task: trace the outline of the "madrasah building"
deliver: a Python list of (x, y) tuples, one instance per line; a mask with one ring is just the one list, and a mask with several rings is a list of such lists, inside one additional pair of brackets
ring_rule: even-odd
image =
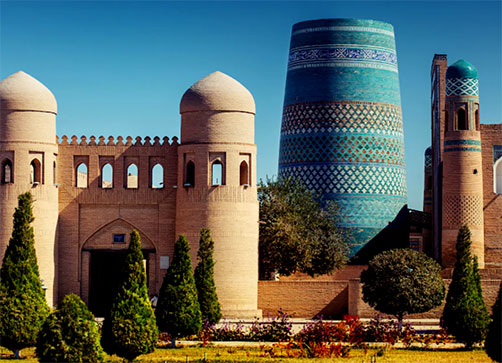
[[(117, 280), (131, 229), (138, 230), (141, 237), (150, 294), (158, 293), (173, 254), (175, 239), (183, 233), (191, 244), (192, 263), (195, 267), (200, 228), (210, 228), (215, 244), (215, 281), (224, 316), (238, 318), (277, 314), (278, 310), (300, 317), (340, 317), (345, 313), (369, 317), (375, 312), (363, 302), (358, 277), (365, 265), (354, 263), (333, 275), (311, 279), (299, 274), (274, 281), (258, 281), (258, 212), (254, 131), (255, 104), (251, 93), (236, 80), (220, 72), (212, 73), (186, 90), (180, 102), (181, 126), (180, 138), (56, 137), (57, 101), (47, 87), (25, 72), (18, 72), (0, 81), (0, 256), (2, 260), (11, 235), (13, 214), (19, 194), (30, 190), (34, 197), (34, 226), (37, 257), (48, 303), (54, 305), (69, 293), (78, 293), (98, 317), (103, 314)], [(354, 240), (354, 254), (407, 246), (426, 252), (443, 264), (445, 278), (449, 277), (454, 260), (456, 234), (461, 225), (468, 224), (473, 234), (473, 250), (480, 264), (485, 301), (492, 306), (502, 274), (502, 124), (481, 124), (477, 72), (468, 62), (460, 61), (448, 67), (445, 55), (435, 55), (432, 67), (432, 147), (426, 151), (424, 212), (408, 211), (406, 199), (399, 88), (392, 25), (374, 21), (351, 24), (335, 19), (332, 25), (304, 24), (293, 28), (295, 37), (304, 36), (303, 50), (316, 37), (343, 37), (347, 46), (349, 33), (360, 27), (380, 44), (367, 44), (363, 52), (354, 46), (336, 50), (318, 43), (313, 46), (321, 52), (304, 52), (292, 48), (290, 55), (291, 88), (298, 88), (309, 79), (301, 74), (311, 62), (323, 67), (338, 67), (338, 75), (351, 72), (364, 81), (364, 70), (369, 70), (373, 88), (363, 87), (365, 99), (337, 99), (344, 92), (352, 97), (359, 84), (343, 83), (345, 89), (329, 91), (332, 99), (321, 101), (313, 90), (302, 102), (285, 101), (285, 119), (297, 131), (285, 130), (289, 138), (310, 132), (320, 124), (332, 128), (322, 140), (332, 138), (330, 155), (320, 155), (327, 166), (323, 172), (343, 167), (345, 172), (322, 177), (329, 181), (339, 178), (360, 181), (379, 173), (378, 183), (364, 185), (356, 192), (336, 192), (336, 188), (349, 187), (340, 182), (329, 195), (344, 201), (346, 227), (359, 231)], [(356, 215), (360, 203), (372, 205), (376, 214), (380, 203), (385, 206), (385, 221), (378, 215)], [(312, 153), (313, 147), (303, 149), (298, 143), (284, 143), (280, 146), (294, 148), (302, 163), (301, 153)], [(317, 187), (322, 178), (301, 167), (302, 178), (312, 178)], [(379, 94), (378, 80), (383, 77), (392, 94)], [(337, 142), (361, 136), (362, 128), (369, 142)], [(396, 236), (389, 246), (376, 236)], [(357, 155), (362, 160), (342, 160), (344, 153)], [(389, 186), (380, 181), (389, 174), (395, 183)], [(370, 162), (368, 147), (376, 151)], [(318, 30), (302, 31), (302, 25)], [(337, 160), (328, 159), (338, 153)]]

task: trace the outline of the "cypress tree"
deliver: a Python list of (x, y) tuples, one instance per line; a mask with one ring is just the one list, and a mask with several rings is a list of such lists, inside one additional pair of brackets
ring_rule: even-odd
[(26, 347), (35, 346), (37, 335), (45, 319), (50, 311), (45, 298), (39, 274), (34, 244), (34, 230), (30, 225), (34, 220), (32, 208), (33, 199), (31, 193), (27, 192), (18, 196), (18, 206), (15, 211), (14, 215), (12, 236), (7, 247), (0, 272), (0, 337), (1, 345), (15, 352), (15, 356), (19, 359), (19, 351)]
[(214, 265), (215, 263), (213, 259), (214, 243), (211, 237), (209, 229), (201, 229), (200, 234), (199, 248), (197, 256), (199, 261), (194, 274), (201, 314), (203, 321), (207, 321), (211, 325), (217, 324), (221, 317), (221, 310), (216, 291), (214, 279)]
[(84, 302), (77, 295), (71, 294), (65, 297), (54, 312), (52, 312), (43, 325), (38, 336), (36, 348), (36, 354), (41, 362), (101, 362), (103, 359), (103, 352), (100, 342), (100, 336), (97, 325), (94, 319), (94, 315), (90, 312)]
[(190, 257), (190, 248), (187, 239), (182, 235), (180, 235), (175, 245), (173, 261), (166, 274), (160, 291), (156, 311), (157, 321), (159, 328), (162, 332), (166, 332), (172, 337), (172, 345), (174, 348), (176, 337), (184, 337), (198, 333), (202, 325), (200, 307), (198, 301), (197, 292), (193, 275)]
[(130, 242), (125, 259), (125, 263), (122, 272), (123, 279), (113, 300), (111, 310), (104, 319), (102, 343), (106, 353), (115, 354), (131, 361), (139, 355), (153, 352), (158, 338), (158, 331), (153, 310), (149, 301), (146, 280), (146, 275), (143, 264), (143, 256), (139, 233), (134, 229), (130, 236)]
[(494, 305), (493, 305), (491, 318), (492, 320), (488, 328), (488, 331), (485, 343), (485, 348), (486, 352), (491, 359), (497, 362), (502, 362), (502, 307), (501, 303), (502, 297), (502, 282), (500, 282), (499, 289), (497, 299)]
[(455, 336), (456, 340), (465, 344), (466, 348), (472, 349), (474, 343), (481, 342), (485, 337), (490, 318), (482, 297), (481, 282), (478, 267), (477, 259), (471, 255), (471, 235), (468, 226), (463, 226), (459, 231), (456, 244), (457, 258), (454, 268), (452, 280), (450, 284), (442, 317), (442, 324), (448, 333)]

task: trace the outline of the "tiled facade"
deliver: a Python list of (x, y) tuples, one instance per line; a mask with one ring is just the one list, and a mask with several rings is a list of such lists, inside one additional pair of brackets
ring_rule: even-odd
[(326, 201), (335, 201), (338, 207), (339, 225), (346, 230), (350, 243), (351, 255), (355, 254), (369, 241), (394, 220), (407, 201), (403, 130), (401, 111), (397, 60), (393, 28), (390, 24), (377, 21), (352, 19), (324, 19), (299, 23), (293, 26), (291, 41), (281, 134), (279, 165), (279, 175), (296, 177)]

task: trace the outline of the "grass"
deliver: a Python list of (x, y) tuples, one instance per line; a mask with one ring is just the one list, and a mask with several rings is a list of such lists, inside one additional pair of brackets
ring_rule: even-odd
[[(282, 357), (272, 358), (268, 356), (264, 347), (221, 347), (210, 346), (206, 347), (186, 347), (174, 349), (164, 348), (158, 348), (151, 354), (139, 356), (134, 362), (187, 362), (187, 356), (189, 362), (203, 362), (205, 352), (208, 362), (215, 363), (225, 362), (274, 363), (284, 362), (305, 363), (316, 363), (337, 361), (342, 362), (369, 362), (378, 352), (378, 348), (370, 349), (366, 352), (362, 349), (352, 349), (349, 358), (327, 359), (288, 358)], [(492, 362), (483, 350), (479, 349), (471, 351), (444, 349), (402, 349), (390, 348), (381, 356), (376, 356), (377, 362), (395, 362), (418, 363), (431, 362), (435, 363), (468, 362)], [(21, 353), (23, 363), (38, 362), (34, 354), (34, 348), (23, 349)], [(4, 348), (0, 347), (0, 362), (14, 361), (10, 357), (10, 352)], [(106, 356), (106, 362), (124, 362), (121, 358), (114, 356)]]

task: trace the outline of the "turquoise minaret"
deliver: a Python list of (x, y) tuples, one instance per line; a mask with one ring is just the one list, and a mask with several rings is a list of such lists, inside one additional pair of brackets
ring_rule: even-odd
[(387, 226), (392, 224), (407, 202), (403, 130), (397, 60), (393, 26), (381, 21), (353, 19), (322, 19), (297, 23), (292, 30), (281, 134), (279, 165), (279, 176), (294, 176), (327, 201), (335, 201), (338, 206), (339, 225), (347, 231), (350, 238), (351, 255), (355, 254)]

